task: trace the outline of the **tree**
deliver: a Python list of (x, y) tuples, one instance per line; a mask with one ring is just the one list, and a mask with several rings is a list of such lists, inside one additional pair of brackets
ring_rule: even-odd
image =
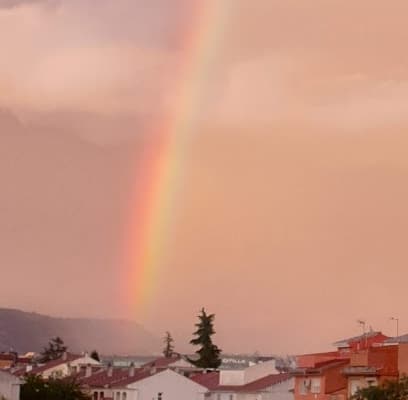
[(174, 350), (174, 344), (173, 346), (174, 340), (171, 335), (170, 332), (167, 331), (163, 340), (165, 344), (165, 348), (163, 349), (163, 353), (166, 358), (168, 358), (172, 357)]
[(372, 386), (358, 390), (356, 394), (353, 397), (354, 400), (408, 400), (408, 378), (405, 376), (400, 379), (393, 381), (386, 381), (383, 385), (379, 386)]
[(21, 387), (20, 396), (20, 400), (89, 400), (90, 398), (75, 379), (70, 378), (60, 379), (51, 378), (44, 380), (41, 376), (33, 375), (26, 375), (24, 384)]
[(62, 356), (67, 350), (67, 346), (65, 346), (63, 340), (58, 336), (54, 338), (53, 338), (49, 341), (48, 345), (49, 346), (44, 348), (42, 354), (41, 352), (40, 362), (46, 362), (57, 359), (62, 357)]
[(190, 344), (201, 347), (195, 352), (199, 356), (198, 360), (190, 360), (195, 366), (203, 368), (218, 368), (222, 362), (220, 357), (221, 351), (212, 341), (211, 336), (215, 335), (214, 322), (215, 315), (213, 314), (208, 315), (203, 307), (200, 315), (198, 315), (199, 322), (195, 324), (197, 330), (192, 334), (196, 337), (191, 340)]
[(96, 361), (100, 362), (100, 357), (97, 351), (95, 350), (93, 350), (90, 355), (90, 357)]

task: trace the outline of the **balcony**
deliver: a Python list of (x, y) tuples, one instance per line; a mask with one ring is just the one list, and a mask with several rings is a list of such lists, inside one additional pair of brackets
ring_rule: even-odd
[(379, 374), (377, 369), (376, 367), (364, 366), (348, 366), (342, 370), (342, 373), (347, 376), (375, 376)]

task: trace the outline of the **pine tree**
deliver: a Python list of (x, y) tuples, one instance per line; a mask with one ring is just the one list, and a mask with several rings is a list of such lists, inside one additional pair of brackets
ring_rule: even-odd
[(215, 335), (214, 322), (215, 315), (213, 314), (208, 315), (203, 307), (201, 313), (198, 317), (200, 321), (195, 325), (198, 329), (192, 334), (196, 337), (191, 340), (190, 344), (201, 347), (195, 352), (199, 357), (197, 361), (189, 360), (192, 362), (198, 367), (205, 368), (218, 368), (222, 362), (220, 357), (221, 351), (212, 341), (211, 336)]
[(48, 344), (48, 347), (44, 348), (42, 353), (41, 354), (40, 361), (42, 362), (46, 362), (60, 358), (67, 350), (67, 346), (65, 346), (63, 341), (60, 337), (56, 337), (51, 339)]
[(165, 344), (165, 348), (163, 349), (163, 353), (166, 358), (170, 358), (173, 354), (174, 350), (174, 344), (173, 346), (174, 340), (171, 335), (170, 332), (167, 331), (163, 340)]
[(96, 361), (100, 362), (100, 357), (97, 351), (95, 350), (93, 350), (90, 355), (90, 357)]

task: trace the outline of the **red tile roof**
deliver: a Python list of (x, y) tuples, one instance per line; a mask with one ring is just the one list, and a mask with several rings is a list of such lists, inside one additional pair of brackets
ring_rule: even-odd
[(101, 387), (110, 386), (113, 382), (122, 380), (129, 375), (128, 370), (120, 368), (112, 368), (111, 374), (105, 367), (94, 373), (90, 376), (85, 378), (84, 374), (80, 379), (81, 383), (87, 386), (92, 387)]
[(30, 371), (28, 373), (30, 374), (37, 375), (42, 373), (48, 370), (48, 369), (53, 368), (66, 363), (71, 362), (83, 357), (82, 355), (77, 355), (69, 353), (65, 356), (67, 357), (62, 357), (55, 360), (50, 361), (41, 366), (35, 367)]
[(30, 364), (32, 360), (31, 358), (27, 357), (18, 357), (17, 362), (17, 363), (22, 364)]
[(141, 368), (135, 370), (133, 376), (130, 376), (130, 368), (113, 368), (110, 375), (107, 370), (108, 369), (104, 368), (94, 373), (89, 377), (85, 377), (83, 376), (79, 378), (80, 382), (85, 385), (89, 387), (95, 388), (108, 387), (123, 387), (143, 379), (152, 375), (151, 371), (146, 370)]
[(0, 360), (5, 361), (14, 361), (16, 359), (16, 355), (7, 353), (0, 353)]
[(191, 376), (190, 379), (199, 384), (209, 389), (209, 390), (213, 390), (217, 388), (219, 385), (219, 372), (211, 372), (209, 373), (202, 373)]
[(243, 390), (243, 391), (248, 392), (250, 392), (262, 390), (274, 385), (281, 383), (290, 379), (291, 375), (287, 373), (283, 373), (285, 374), (275, 374), (264, 377), (257, 380), (244, 385)]
[(330, 352), (317, 353), (297, 355), (296, 358), (296, 363), (299, 368), (312, 368), (321, 363), (330, 362), (334, 360), (341, 360), (346, 359), (350, 357), (347, 353), (347, 355), (343, 354), (338, 351)]
[(152, 375), (151, 371), (140, 370), (136, 372), (134, 376), (129, 376), (129, 375), (123, 379), (119, 381), (114, 382), (111, 387), (123, 387), (128, 385), (146, 378)]
[(25, 375), (26, 373), (26, 367), (20, 367), (17, 369), (13, 369), (9, 371), (14, 375), (18, 377), (21, 377)]
[(323, 371), (343, 365), (345, 366), (349, 364), (349, 358), (344, 358), (346, 359), (335, 359), (324, 361), (317, 363), (312, 367), (304, 367), (298, 368), (292, 371), (292, 375), (310, 375), (314, 374), (315, 375), (323, 373)]
[(264, 377), (243, 385), (219, 385), (219, 372), (213, 372), (209, 373), (203, 374), (198, 374), (190, 378), (197, 383), (205, 387), (211, 391), (225, 391), (242, 392), (251, 393), (260, 391), (264, 390), (269, 387), (280, 383), (286, 381), (291, 378), (291, 375), (287, 373), (283, 374), (276, 374), (268, 375)]

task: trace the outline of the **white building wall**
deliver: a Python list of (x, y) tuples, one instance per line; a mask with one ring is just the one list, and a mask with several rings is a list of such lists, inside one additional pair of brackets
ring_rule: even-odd
[[(110, 389), (92, 389), (88, 392), (92, 400), (102, 400), (106, 398), (113, 398), (113, 400), (136, 400), (138, 399), (137, 395), (137, 391), (135, 389), (131, 390), (126, 388), (114, 388)], [(95, 391), (97, 394), (95, 397)], [(101, 392), (103, 394), (101, 397)]]
[(268, 375), (275, 374), (279, 374), (279, 372), (276, 368), (275, 360), (271, 360), (269, 361), (263, 362), (247, 368), (244, 371), (244, 384), (252, 382)]
[(291, 377), (290, 379), (275, 385), (268, 389), (268, 391), (262, 395), (262, 400), (294, 400), (294, 389), (295, 379)]
[(48, 369), (41, 374), (43, 378), (47, 378), (52, 376), (61, 377), (66, 376), (70, 374), (70, 367), (68, 366), (74, 367), (78, 367), (88, 365), (88, 364), (93, 365), (100, 365), (100, 363), (92, 358), (88, 356), (84, 356), (73, 361), (67, 362)]
[(16, 377), (4, 371), (0, 371), (0, 398), (3, 397), (7, 400), (19, 400), (20, 396), (20, 387), (21, 381)]
[(161, 398), (163, 400), (204, 400), (205, 394), (208, 390), (204, 387), (185, 377), (171, 370), (167, 370), (160, 373), (156, 374), (127, 386), (130, 389), (136, 389), (135, 398), (126, 400), (158, 400), (159, 396), (159, 393), (162, 393)]
[[(220, 373), (220, 385), (243, 385), (245, 382), (245, 370), (221, 370)], [(225, 400), (226, 399), (221, 399), (221, 400)]]
[(275, 360), (270, 360), (270, 361), (259, 363), (242, 370), (220, 370), (220, 385), (243, 385), (254, 381), (264, 377), (268, 375), (275, 374), (279, 374), (279, 372), (276, 368)]
[(276, 384), (259, 392), (255, 393), (242, 393), (238, 391), (236, 393), (230, 392), (232, 393), (222, 392), (216, 393), (212, 393), (211, 397), (207, 400), (274, 400), (294, 400), (294, 395), (293, 391), (294, 387), (294, 378), (290, 379), (278, 384)]
[(239, 400), (263, 400), (262, 395), (262, 393), (238, 393), (236, 399)]

